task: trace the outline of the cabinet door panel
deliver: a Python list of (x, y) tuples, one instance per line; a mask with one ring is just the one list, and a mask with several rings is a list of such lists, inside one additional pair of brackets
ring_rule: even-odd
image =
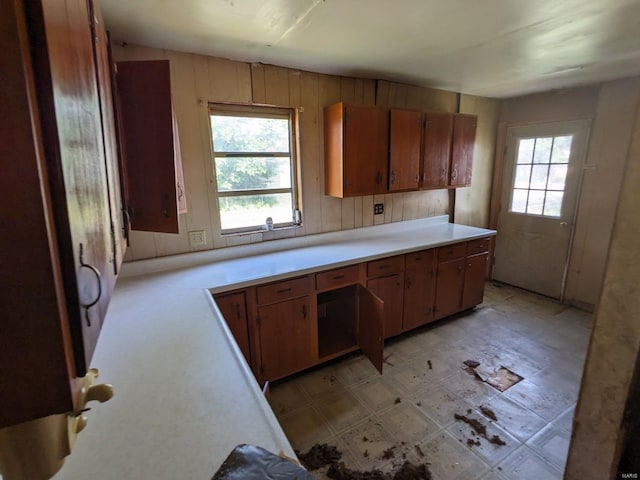
[(171, 233), (179, 233), (179, 229), (176, 184), (176, 167), (169, 63), (166, 59), (152, 61), (137, 61), (117, 62), (117, 90), (122, 150), (127, 178), (126, 184), (128, 201), (127, 207), (131, 216), (131, 228), (137, 230)]
[(425, 324), (433, 320), (433, 314), (435, 287), (435, 281), (433, 267), (421, 269), (416, 268), (407, 270), (405, 272), (404, 310), (403, 323), (403, 330), (408, 330)]
[(422, 113), (417, 111), (391, 110), (390, 115), (389, 176), (389, 191), (399, 191), (413, 189), (417, 189), (419, 185), (419, 175), (422, 133)]
[(451, 162), (451, 171), (450, 186), (459, 186), (470, 185), (472, 173), (473, 153), (475, 141), (477, 117), (473, 115), (456, 114), (454, 121)]
[(438, 264), (436, 293), (434, 317), (438, 319), (442, 318), (460, 311), (464, 276), (465, 259), (463, 258)]
[(449, 172), (451, 152), (451, 146), (453, 131), (453, 114), (447, 113), (425, 113), (425, 126), (423, 140), (423, 177), (422, 188), (447, 188), (449, 181)]
[(244, 291), (226, 295), (216, 296), (215, 300), (224, 318), (247, 362), (251, 365), (251, 361), (250, 348), (246, 302), (246, 297)]
[(347, 105), (345, 109), (344, 142), (344, 192), (345, 196), (367, 195), (386, 192), (388, 143), (389, 133), (388, 128), (389, 124), (388, 111), (379, 108), (362, 106), (353, 106)]
[[(56, 219), (56, 232), (61, 258), (77, 376), (83, 376), (91, 359), (110, 297), (112, 278), (104, 273), (113, 271), (108, 190), (100, 106), (94, 63), (92, 38), (87, 2), (78, 0), (59, 0), (47, 2), (30, 2), (26, 5), (34, 43), (40, 47), (33, 50), (38, 96), (53, 208)], [(47, 38), (37, 38), (40, 33)]]
[(384, 302), (384, 337), (388, 338), (402, 333), (403, 305), (404, 277), (403, 274), (397, 274), (391, 276), (367, 280), (367, 288), (371, 291)]
[(469, 309), (483, 302), (484, 289), (488, 256), (488, 253), (484, 253), (475, 255), (466, 258), (464, 286), (462, 301), (462, 309)]
[(118, 273), (124, 256), (128, 240), (128, 225), (124, 225), (120, 163), (117, 141), (115, 133), (116, 125), (114, 106), (114, 97), (112, 89), (112, 62), (109, 45), (109, 41), (100, 10), (95, 6), (95, 2), (91, 0), (89, 4), (91, 9), (91, 21), (96, 73), (100, 103), (102, 133), (107, 176), (112, 236), (112, 252), (111, 256), (112, 270), (110, 277), (111, 289), (115, 283), (115, 277)]
[(357, 294), (358, 298), (358, 343), (363, 352), (381, 374), (383, 369), (383, 352), (384, 344), (383, 340), (384, 320), (384, 302), (369, 290), (358, 284)]
[(318, 355), (317, 330), (315, 315), (315, 305), (310, 296), (258, 308), (258, 325), (260, 341), (262, 379), (268, 381), (280, 378), (308, 367), (317, 362)]

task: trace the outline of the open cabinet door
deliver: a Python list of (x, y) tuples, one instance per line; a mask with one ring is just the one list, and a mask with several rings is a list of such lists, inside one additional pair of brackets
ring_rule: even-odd
[(383, 351), (384, 345), (383, 341), (384, 335), (383, 327), (384, 323), (384, 302), (365, 287), (358, 285), (357, 293), (358, 297), (358, 342), (360, 347), (363, 352), (381, 374), (383, 367)]

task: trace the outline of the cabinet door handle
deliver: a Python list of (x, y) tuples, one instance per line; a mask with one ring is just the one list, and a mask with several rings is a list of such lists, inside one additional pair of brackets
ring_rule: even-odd
[(409, 289), (411, 288), (411, 277), (407, 277), (406, 282), (406, 288)]
[(455, 168), (452, 170), (451, 177), (452, 180), (456, 180), (457, 176), (457, 169)]
[(306, 319), (307, 317), (307, 311), (306, 304), (303, 304), (302, 306), (302, 310), (303, 318)]
[(96, 277), (98, 285), (98, 291), (96, 297), (93, 301), (86, 303), (85, 304), (81, 303), (81, 307), (85, 308), (85, 319), (88, 327), (91, 327), (91, 322), (89, 314), (89, 310), (98, 303), (101, 297), (102, 293), (101, 275), (99, 270), (95, 266), (85, 263), (83, 255), (84, 251), (83, 243), (79, 243), (79, 262), (81, 268), (86, 268), (93, 272)]
[(458, 271), (462, 271), (463, 270), (463, 266), (462, 265), (458, 265)]
[(337, 280), (342, 279), (346, 276), (343, 274), (339, 275), (337, 275), (332, 277), (332, 279)]
[(282, 293), (286, 293), (292, 291), (292, 288), (283, 288), (285, 289), (280, 289), (275, 292), (280, 294)]
[(397, 176), (397, 175), (395, 171), (392, 171), (391, 174), (390, 182), (391, 184), (395, 184)]

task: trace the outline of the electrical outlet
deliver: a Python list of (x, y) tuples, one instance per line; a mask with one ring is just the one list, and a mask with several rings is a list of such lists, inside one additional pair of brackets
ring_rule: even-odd
[(189, 234), (190, 246), (194, 247), (207, 245), (206, 244), (206, 232), (203, 230), (200, 230), (196, 231), (190, 231)]
[(374, 215), (384, 214), (384, 204), (382, 203), (378, 203), (374, 204)]

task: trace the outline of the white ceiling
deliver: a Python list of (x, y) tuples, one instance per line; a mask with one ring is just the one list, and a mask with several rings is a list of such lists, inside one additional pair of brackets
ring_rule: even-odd
[(492, 97), (506, 97), (636, 75), (640, 75), (640, 0), (103, 0), (101, 4), (107, 27), (117, 41), (254, 62), (268, 63), (318, 72), (383, 79)]

